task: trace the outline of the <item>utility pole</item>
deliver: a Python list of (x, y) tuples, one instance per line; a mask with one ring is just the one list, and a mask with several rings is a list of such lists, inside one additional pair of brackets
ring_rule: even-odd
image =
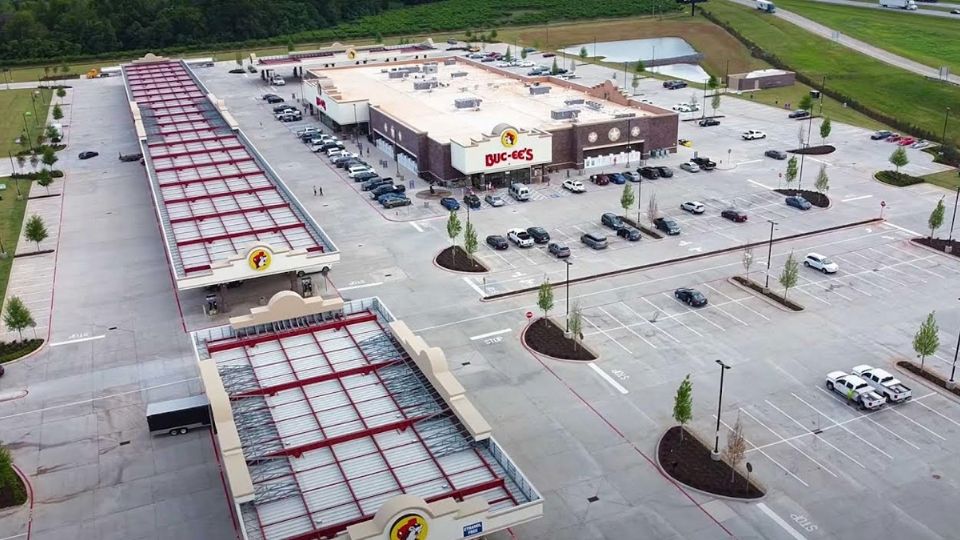
[(960, 336), (958, 336), (958, 341), (953, 362), (949, 381), (946, 383), (946, 387), (951, 390), (955, 388), (956, 385), (954, 377), (955, 376), (956, 364), (958, 359), (958, 355), (960, 355)]
[(944, 125), (943, 128), (941, 142), (945, 147), (947, 143), (946, 136), (947, 125), (951, 108), (948, 106), (945, 111)]
[(720, 460), (719, 445), (720, 420), (722, 405), (722, 396), (724, 380), (724, 372), (729, 369), (731, 369), (731, 366), (727, 365), (721, 360), (717, 358), (716, 363), (721, 366), (718, 405), (716, 428), (715, 435), (715, 447), (710, 457), (715, 461)]
[(955, 200), (955, 204), (952, 218), (948, 243), (952, 242), (952, 238), (957, 212), (958, 203), (960, 203), (960, 186), (958, 186), (956, 195)]
[(769, 277), (771, 264), (773, 235), (774, 229), (777, 222), (770, 220), (767, 221), (770, 223), (770, 237), (768, 245), (768, 252), (766, 273), (764, 290), (769, 290)]
[(566, 305), (566, 312), (565, 335), (569, 335), (569, 319), (570, 309), (569, 304), (570, 292), (570, 267), (574, 264), (567, 259), (562, 259), (566, 266), (566, 279), (565, 283), (566, 287), (566, 295), (565, 299)]

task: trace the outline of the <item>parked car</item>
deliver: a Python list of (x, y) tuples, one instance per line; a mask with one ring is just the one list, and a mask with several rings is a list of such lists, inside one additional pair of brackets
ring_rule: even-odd
[(885, 130), (879, 130), (870, 135), (871, 140), (882, 140), (892, 135), (892, 132)]
[(364, 173), (375, 173), (376, 171), (369, 167), (364, 165), (352, 165), (347, 168), (348, 176), (352, 179), (356, 179), (357, 175)]
[(463, 197), (463, 201), (469, 208), (476, 209), (480, 208), (482, 204), (480, 198), (476, 194), (472, 193), (468, 193)]
[(641, 240), (641, 234), (639, 230), (629, 225), (625, 225), (616, 231), (617, 236), (626, 239), (630, 241), (637, 241)]
[(703, 127), (707, 127), (716, 126), (720, 125), (720, 121), (715, 118), (705, 118), (698, 121), (699, 126)]
[(321, 130), (315, 127), (307, 127), (299, 129), (294, 133), (298, 136), (302, 138), (306, 136), (312, 136), (322, 134)]
[(685, 88), (689, 85), (685, 81), (679, 80), (671, 80), (663, 82), (663, 87), (670, 90), (673, 90)]
[(680, 226), (672, 219), (665, 217), (659, 217), (654, 220), (655, 227), (669, 235), (678, 235), (682, 232)]
[(728, 208), (721, 212), (721, 217), (728, 219), (735, 222), (745, 222), (749, 219), (745, 212), (732, 208)]
[(673, 176), (673, 171), (670, 167), (664, 166), (656, 166), (652, 168), (654, 168), (657, 172), (661, 178), (669, 178)]
[(800, 210), (807, 210), (811, 208), (812, 204), (803, 197), (799, 195), (789, 196), (785, 198), (785, 203), (789, 206), (794, 207)]
[(960, 8), (955, 8), (950, 11), (950, 14), (960, 15)]
[(788, 114), (788, 118), (795, 119), (800, 119), (809, 117), (811, 113), (808, 110), (798, 109)]
[(610, 182), (609, 177), (605, 174), (595, 174), (590, 176), (590, 181), (597, 185), (608, 185)]
[(277, 119), (283, 122), (287, 122), (302, 121), (302, 113), (299, 111), (289, 111), (278, 116)]
[(705, 210), (705, 206), (701, 203), (697, 201), (686, 201), (680, 204), (680, 209), (694, 214), (702, 214)]
[(285, 86), (285, 80), (281, 77), (282, 76), (276, 75), (271, 78), (270, 83), (271, 84), (275, 86)]
[(343, 168), (349, 164), (362, 162), (357, 155), (347, 151), (341, 150), (340, 154), (335, 157), (331, 158), (331, 163), (338, 168)]
[(274, 115), (287, 111), (289, 111), (298, 110), (294, 106), (287, 104), (283, 105), (282, 105), (272, 108)]
[(615, 214), (611, 213), (604, 213), (601, 217), (601, 224), (615, 231), (619, 230), (625, 226), (621, 218)]
[(892, 133), (892, 134), (885, 138), (884, 140), (887, 142), (895, 142), (899, 141), (902, 137), (900, 134)]
[(79, 153), (78, 157), (80, 160), (84, 160), (99, 156), (98, 152), (92, 151), (85, 151)]
[(271, 94), (265, 98), (268, 104), (282, 103), (285, 101), (282, 97), (275, 95)]
[(881, 408), (885, 403), (885, 399), (872, 389), (868, 383), (858, 376), (854, 375), (849, 375), (842, 371), (834, 371), (826, 374), (826, 388), (831, 391), (835, 392), (846, 399), (849, 402), (855, 403), (859, 408), (873, 410)]
[(488, 204), (494, 207), (499, 207), (505, 205), (505, 201), (501, 196), (494, 194), (488, 194), (483, 198)]
[(634, 171), (626, 171), (622, 173), (629, 181), (637, 183), (641, 182), (642, 178), (640, 174)]
[(825, 256), (815, 253), (808, 253), (803, 262), (804, 266), (818, 270), (825, 274), (832, 273), (836, 273), (839, 269), (838, 265)]
[(362, 183), (361, 186), (362, 191), (370, 191), (385, 185), (393, 185), (393, 181), (392, 178), (385, 178), (375, 177), (367, 180)]
[(674, 293), (675, 298), (680, 301), (685, 303), (690, 306), (697, 307), (701, 307), (708, 304), (708, 300), (702, 293), (695, 289), (689, 288), (677, 288)]
[(526, 230), (516, 228), (508, 230), (507, 234), (507, 238), (517, 246), (523, 248), (532, 247), (534, 244), (534, 240)]
[(268, 94), (263, 94), (261, 97), (262, 100), (267, 100), (271, 98), (272, 97), (280, 97), (275, 94), (271, 93), (266, 93)]
[(536, 226), (527, 228), (527, 232), (533, 239), (536, 244), (542, 244), (550, 242), (550, 236), (547, 230), (542, 227)]
[(370, 180), (379, 176), (376, 172), (371, 170), (372, 171), (366, 171), (358, 173), (354, 176), (353, 175), (353, 180), (357, 183), (362, 183)]
[(565, 179), (562, 185), (563, 189), (565, 189), (573, 193), (584, 193), (586, 190), (582, 182), (578, 180), (570, 179)]
[(509, 245), (508, 241), (501, 235), (490, 235), (486, 237), (486, 243), (494, 249), (499, 250), (504, 250), (508, 249)]
[(706, 157), (695, 157), (691, 159), (692, 162), (697, 164), (702, 170), (707, 171), (711, 171), (715, 169), (717, 164), (708, 158)]
[(570, 256), (570, 250), (567, 246), (554, 242), (549, 243), (547, 248), (549, 253), (557, 258), (566, 258)]
[(870, 385), (874, 390), (888, 401), (892, 403), (897, 403), (905, 401), (912, 397), (912, 390), (887, 371), (864, 364), (856, 366), (852, 368), (852, 374), (860, 377)]
[(766, 137), (765, 132), (758, 130), (749, 130), (741, 134), (742, 140), (750, 140), (765, 139)]
[(784, 160), (788, 157), (787, 153), (779, 150), (770, 149), (772, 150), (768, 150), (763, 154), (768, 157), (779, 160)]
[(388, 183), (386, 183), (371, 190), (371, 199), (377, 199), (383, 195), (392, 193), (401, 194), (405, 192), (406, 187), (403, 184), (395, 185)]
[(913, 145), (916, 141), (916, 139), (912, 137), (903, 137), (896, 143), (900, 146), (909, 146)]
[(581, 236), (581, 242), (593, 249), (598, 250), (607, 248), (608, 245), (606, 237), (597, 233), (586, 233)]
[(657, 179), (661, 176), (657, 168), (648, 166), (644, 166), (636, 170), (641, 176), (642, 178), (653, 179)]
[(688, 172), (695, 173), (700, 171), (700, 167), (696, 163), (692, 162), (685, 162), (680, 165), (680, 168)]
[(460, 204), (455, 198), (451, 197), (445, 197), (440, 199), (440, 205), (449, 211), (456, 211), (460, 209)]
[(611, 183), (618, 185), (626, 184), (627, 178), (623, 174), (619, 173), (609, 173), (608, 177)]
[(680, 113), (686, 113), (699, 111), (700, 109), (699, 105), (692, 103), (680, 103), (673, 106), (672, 109)]
[(408, 198), (404, 196), (397, 194), (389, 194), (389, 196), (381, 201), (382, 206), (387, 209), (411, 205), (412, 201)]

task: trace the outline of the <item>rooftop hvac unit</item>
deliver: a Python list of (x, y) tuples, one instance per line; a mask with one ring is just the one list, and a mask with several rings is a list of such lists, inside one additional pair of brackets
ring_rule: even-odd
[(453, 58), (448, 58), (444, 60), (444, 65), (452, 65), (456, 64), (456, 60)]
[(576, 119), (580, 112), (578, 109), (567, 108), (563, 109), (556, 109), (551, 111), (551, 118), (555, 120)]
[(388, 75), (389, 79), (401, 79), (406, 78), (407, 74), (407, 73), (399, 71), (390, 71)]
[(429, 90), (438, 87), (439, 85), (438, 81), (434, 80), (428, 80), (424, 81), (414, 81), (414, 90)]
[(544, 95), (549, 93), (551, 89), (549, 86), (532, 86), (528, 88), (530, 95)]
[(636, 117), (635, 113), (630, 112), (628, 113), (619, 113), (614, 116), (614, 118), (631, 118)]
[(478, 109), (482, 101), (480, 98), (471, 97), (473, 98), (461, 98), (455, 99), (455, 107), (458, 109), (471, 109), (469, 108)]
[(575, 98), (573, 99), (566, 99), (564, 103), (569, 106), (570, 105), (576, 105), (583, 104), (585, 100), (582, 98)]
[(586, 101), (585, 103), (586, 107), (596, 111), (600, 111), (603, 107), (601, 103), (593, 101)]
[(438, 65), (435, 63), (428, 63), (430, 64), (425, 64), (423, 67), (423, 72), (426, 74), (437, 74), (438, 72)]
[(451, 78), (465, 77), (468, 75), (467, 72), (458, 71), (460, 72), (454, 72), (450, 73)]

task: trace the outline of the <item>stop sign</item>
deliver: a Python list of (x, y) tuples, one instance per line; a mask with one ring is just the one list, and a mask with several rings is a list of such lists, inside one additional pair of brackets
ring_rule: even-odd
[(530, 311), (527, 311), (525, 315), (528, 320), (532, 318), (534, 314)]

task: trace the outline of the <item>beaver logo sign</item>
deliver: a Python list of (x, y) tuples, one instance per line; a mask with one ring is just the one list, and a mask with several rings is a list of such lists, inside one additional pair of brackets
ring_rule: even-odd
[(270, 267), (272, 260), (272, 255), (266, 248), (255, 248), (249, 253), (247, 258), (249, 266), (256, 271), (263, 271)]
[(500, 137), (500, 141), (502, 145), (506, 148), (510, 148), (514, 147), (517, 143), (519, 139), (519, 135), (516, 129), (512, 128), (506, 128), (501, 132)]
[(396, 520), (390, 529), (389, 540), (426, 540), (428, 536), (428, 525), (424, 517), (416, 514), (405, 514)]

